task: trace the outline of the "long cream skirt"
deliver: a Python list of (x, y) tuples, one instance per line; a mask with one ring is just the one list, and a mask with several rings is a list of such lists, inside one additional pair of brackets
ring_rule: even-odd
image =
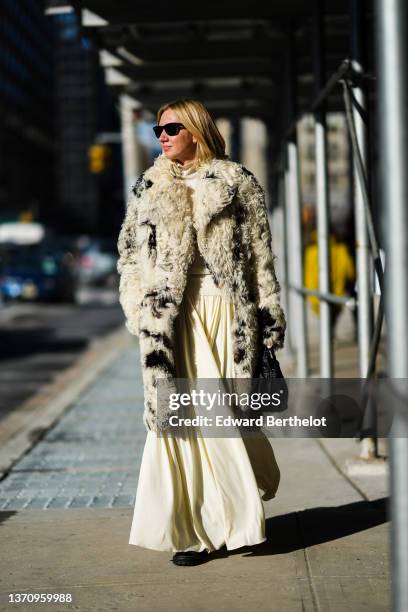
[[(281, 476), (268, 438), (205, 438), (190, 434), (181, 438), (168, 433), (159, 437), (155, 432), (148, 431), (140, 471), (129, 543), (151, 549), (163, 551), (212, 551), (226, 545), (228, 550), (265, 541), (265, 518), (261, 497), (265, 500), (274, 498)], [(233, 378), (232, 336), (233, 304), (226, 301), (214, 286), (209, 275), (190, 275), (176, 326), (177, 349), (176, 356), (177, 377), (183, 378)]]

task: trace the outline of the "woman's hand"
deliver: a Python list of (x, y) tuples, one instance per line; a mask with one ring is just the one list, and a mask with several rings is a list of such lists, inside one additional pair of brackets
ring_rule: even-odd
[(282, 328), (277, 328), (277, 329), (273, 331), (271, 335), (266, 339), (264, 343), (267, 348), (271, 349), (276, 348), (280, 348), (283, 346), (284, 340), (285, 330)]

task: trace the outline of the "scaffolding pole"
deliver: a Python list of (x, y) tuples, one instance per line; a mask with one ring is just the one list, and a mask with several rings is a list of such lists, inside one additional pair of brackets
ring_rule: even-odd
[[(328, 176), (327, 167), (327, 145), (325, 104), (323, 104), (314, 113), (315, 123), (316, 171), (316, 197), (317, 221), (319, 280), (319, 291), (326, 294), (330, 293), (330, 256), (329, 243), (330, 239), (329, 222)], [(325, 378), (331, 378), (333, 374), (333, 355), (330, 320), (331, 304), (323, 300), (320, 304), (320, 377)], [(324, 56), (323, 34), (324, 18), (323, 4), (321, 0), (315, 0), (313, 32), (314, 41), (314, 65), (316, 93), (319, 93), (323, 86), (325, 77), (323, 60)]]
[(122, 145), (124, 201), (127, 202), (129, 198), (131, 189), (144, 168), (142, 162), (141, 147), (136, 138), (136, 129), (134, 115), (134, 111), (140, 104), (126, 94), (121, 94), (120, 99), (121, 138)]
[[(365, 378), (367, 374), (370, 350), (370, 344), (373, 327), (373, 312), (371, 295), (373, 291), (372, 280), (373, 274), (363, 194), (357, 166), (357, 161), (353, 155), (355, 232), (356, 240), (356, 260), (357, 276), (358, 308), (357, 312), (358, 318), (359, 376)], [(366, 125), (360, 113), (366, 109), (366, 96), (361, 86), (356, 84), (353, 88), (353, 115), (357, 141), (361, 159), (366, 177), (368, 174)], [(351, 0), (351, 33), (352, 67), (356, 74), (363, 75), (362, 28), (362, 0)]]
[[(301, 197), (297, 135), (296, 130), (290, 135), (287, 144), (287, 158), (288, 162), (287, 189), (290, 226), (290, 231), (292, 235), (291, 246), (291, 260), (293, 268), (292, 281), (297, 287), (303, 285), (303, 249), (302, 226)], [(293, 298), (294, 308), (294, 319), (296, 327), (297, 373), (298, 378), (306, 378), (308, 374), (307, 343), (306, 312), (306, 304), (303, 295), (294, 292)], [(294, 37), (293, 27), (291, 27), (287, 35), (287, 101), (290, 122), (296, 117), (296, 77)]]
[(290, 280), (288, 242), (288, 236), (287, 201), (287, 197), (285, 183), (286, 175), (280, 170), (278, 177), (278, 201), (282, 203), (283, 221), (283, 234), (282, 238), (283, 252), (281, 253), (281, 257), (283, 273), (283, 296), (286, 322), (287, 326), (287, 331), (285, 339), (285, 346), (289, 352), (292, 359), (294, 356), (294, 347), (292, 341), (292, 336), (290, 332), (292, 328), (292, 323), (290, 305), (291, 298), (290, 291)]
[[(358, 148), (360, 152), (360, 161), (353, 154), (354, 215), (355, 223), (357, 286), (358, 303), (357, 317), (359, 372), (361, 378), (365, 378), (368, 372), (370, 357), (370, 347), (373, 330), (373, 315), (372, 292), (373, 270), (368, 233), (363, 191), (358, 170), (358, 162), (361, 162), (366, 178), (368, 174), (367, 143), (366, 125), (361, 115), (366, 109), (366, 96), (361, 85), (355, 85), (352, 90), (354, 102), (352, 111)], [(352, 0), (350, 5), (351, 21), (351, 40), (352, 68), (357, 75), (363, 75), (363, 51), (362, 46), (363, 12), (362, 0)], [(373, 459), (377, 453), (376, 441), (371, 438), (364, 438), (361, 443), (360, 456), (365, 459)]]
[[(387, 345), (391, 383), (406, 382), (408, 375), (408, 273), (408, 185), (406, 176), (408, 165), (408, 124), (407, 120), (408, 98), (408, 77), (406, 67), (408, 52), (408, 5), (406, 0), (376, 0), (376, 38), (378, 69), (378, 118), (382, 206), (386, 216), (385, 233), (386, 253), (385, 298), (387, 325)], [(396, 612), (405, 612), (408, 608), (408, 427), (407, 401), (395, 413), (390, 439), (391, 479), (391, 554), (393, 578), (392, 585), (392, 609)]]
[(285, 253), (287, 278), (286, 276), (287, 297), (288, 301), (286, 307), (287, 333), (289, 341), (289, 348), (292, 354), (294, 349), (297, 354), (298, 342), (297, 329), (295, 324), (296, 318), (296, 297), (293, 291), (288, 290), (294, 283), (295, 272), (293, 254), (295, 246), (293, 241), (294, 237), (291, 224), (291, 217), (292, 213), (291, 206), (290, 188), (291, 181), (287, 145), (284, 151), (284, 172), (283, 176), (284, 186), (284, 209)]

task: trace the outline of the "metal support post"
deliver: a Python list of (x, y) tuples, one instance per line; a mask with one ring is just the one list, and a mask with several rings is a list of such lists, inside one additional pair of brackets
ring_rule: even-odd
[(287, 329), (285, 344), (292, 358), (294, 354), (294, 348), (292, 342), (292, 337), (290, 331), (292, 328), (292, 323), (290, 307), (289, 273), (289, 260), (287, 216), (287, 201), (285, 187), (285, 176), (281, 170), (278, 176), (278, 201), (282, 202), (283, 222), (283, 231), (282, 242), (283, 248), (281, 252), (282, 263), (283, 287), (283, 306), (284, 306)]
[[(370, 342), (373, 330), (372, 281), (373, 273), (363, 196), (355, 160), (353, 162), (354, 188), (354, 200), (356, 247), (357, 286), (358, 296), (358, 330), (359, 364), (360, 377), (364, 378), (367, 374), (370, 349)], [(358, 73), (362, 74), (363, 70), (362, 45), (362, 0), (351, 0), (351, 35), (352, 67)], [(364, 110), (366, 106), (366, 96), (361, 86), (355, 86), (353, 90), (354, 98), (353, 113), (358, 145), (361, 154), (361, 158), (367, 177), (367, 146), (366, 127), (361, 115), (359, 108)]]
[[(328, 188), (327, 155), (326, 123), (325, 116), (325, 106), (321, 105), (315, 112), (315, 136), (316, 158), (316, 197), (319, 273), (319, 292), (324, 293), (330, 293), (330, 288), (329, 209)], [(333, 374), (333, 355), (330, 319), (331, 305), (323, 300), (320, 304), (320, 377), (325, 378), (331, 378)], [(315, 0), (314, 26), (313, 30), (314, 38), (314, 62), (316, 93), (320, 91), (324, 84), (324, 67), (323, 56), (324, 52), (323, 43), (323, 26), (324, 14), (321, 0)]]
[[(301, 208), (299, 188), (299, 178), (298, 155), (297, 143), (290, 139), (287, 146), (288, 164), (288, 195), (290, 215), (290, 231), (292, 234), (292, 250), (291, 255), (293, 267), (293, 271), (292, 282), (297, 286), (303, 286), (303, 253), (301, 217)], [(308, 374), (307, 343), (306, 316), (306, 305), (304, 296), (296, 292), (293, 297), (294, 305), (294, 314), (296, 326), (297, 372), (298, 378), (306, 378)]]
[(135, 129), (134, 110), (138, 104), (135, 100), (123, 93), (120, 97), (120, 110), (122, 141), (123, 173), (124, 180), (123, 185), (125, 202), (128, 200), (131, 188), (144, 168), (142, 166), (140, 144), (137, 142)]
[(285, 246), (287, 258), (287, 296), (288, 298), (286, 316), (287, 316), (287, 336), (289, 337), (291, 352), (298, 347), (297, 330), (294, 323), (296, 316), (296, 296), (294, 292), (289, 290), (290, 286), (294, 284), (294, 277), (295, 273), (294, 266), (294, 243), (291, 219), (292, 215), (291, 203), (290, 172), (287, 146), (283, 149), (284, 161), (284, 183), (285, 223)]
[[(376, 0), (376, 39), (378, 66), (378, 93), (379, 97), (378, 118), (382, 205), (386, 213), (385, 241), (386, 249), (385, 299), (390, 383), (396, 385), (399, 379), (406, 383), (408, 376), (408, 274), (408, 185), (406, 176), (408, 165), (408, 76), (406, 68), (406, 60), (408, 56), (408, 5), (406, 0)], [(405, 612), (408, 608), (408, 412), (407, 400), (394, 417), (390, 440), (391, 472), (391, 513), (392, 517), (391, 538), (391, 550), (393, 586), (392, 607), (394, 612)], [(393, 431), (400, 437), (393, 437)]]
[[(357, 288), (358, 301), (357, 316), (359, 363), (359, 371), (361, 379), (367, 377), (370, 355), (370, 347), (373, 330), (373, 305), (372, 300), (373, 288), (372, 284), (373, 272), (372, 260), (369, 243), (363, 193), (357, 169), (357, 161), (353, 155), (354, 212), (355, 222), (356, 254)], [(366, 109), (366, 96), (361, 86), (355, 86), (353, 90), (354, 104), (352, 109), (358, 147), (360, 151), (361, 162), (366, 176), (368, 175), (367, 144), (366, 127), (360, 112)], [(363, 18), (361, 0), (351, 0), (351, 42), (352, 68), (359, 74), (363, 74), (362, 26)], [(376, 442), (371, 438), (364, 438), (361, 443), (360, 456), (366, 459), (373, 459), (376, 454)]]
[[(303, 247), (301, 201), (297, 135), (295, 130), (289, 139), (287, 146), (288, 172), (287, 177), (287, 187), (288, 203), (292, 244), (291, 259), (293, 267), (292, 283), (299, 287), (303, 285)], [(297, 374), (298, 378), (306, 378), (308, 374), (307, 343), (306, 314), (306, 305), (304, 296), (296, 292), (293, 297), (294, 309), (294, 319), (296, 326)], [(296, 76), (294, 38), (293, 27), (287, 35), (287, 74), (288, 96), (287, 100), (288, 110), (290, 114), (289, 121), (293, 120), (296, 115), (296, 87), (295, 80)]]

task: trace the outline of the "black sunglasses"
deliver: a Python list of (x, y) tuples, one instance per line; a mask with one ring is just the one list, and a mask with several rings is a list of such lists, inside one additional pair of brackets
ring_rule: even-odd
[(154, 126), (153, 129), (155, 134), (157, 138), (159, 138), (163, 130), (165, 131), (168, 136), (174, 136), (178, 134), (181, 129), (185, 129), (184, 125), (180, 123), (175, 123), (171, 122), (173, 123), (168, 123), (162, 126), (158, 125)]

